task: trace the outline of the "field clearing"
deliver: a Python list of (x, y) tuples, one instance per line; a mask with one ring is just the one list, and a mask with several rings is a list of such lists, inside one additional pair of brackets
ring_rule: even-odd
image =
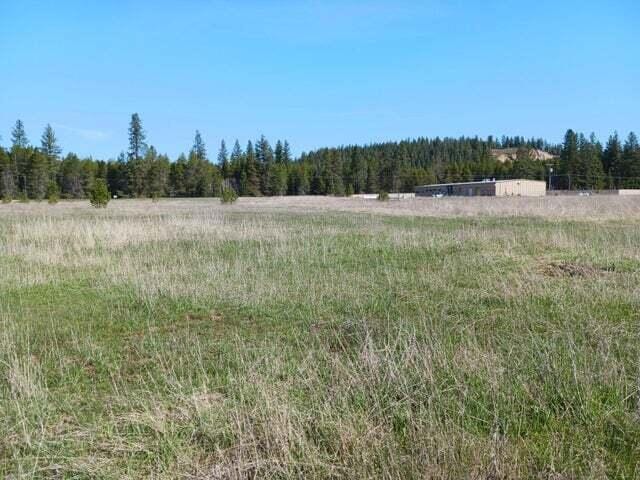
[(466, 478), (639, 478), (640, 464), (640, 198), (592, 197), (414, 199), (388, 202), (324, 197), (241, 198), (235, 205), (223, 206), (213, 199), (111, 201), (108, 210), (94, 210), (84, 201), (0, 204), (0, 478)]
[[(499, 197), (454, 197), (438, 199), (428, 197), (380, 202), (365, 199), (324, 196), (267, 197), (261, 198), (241, 197), (236, 204), (224, 207), (224, 212), (250, 212), (261, 213), (282, 211), (305, 214), (332, 211), (359, 213), (370, 213), (397, 216), (471, 217), (480, 216), (531, 216), (551, 219), (612, 220), (640, 219), (640, 198), (605, 195), (588, 197), (549, 196), (537, 198), (513, 197), (509, 198)], [(205, 213), (218, 208), (214, 199), (162, 199), (155, 205), (151, 201), (119, 200), (113, 203), (107, 215), (122, 215), (149, 214), (155, 212), (168, 214), (175, 213)], [(0, 211), (1, 216), (19, 215), (23, 213), (52, 216), (87, 213), (87, 202), (83, 200), (62, 202), (53, 209), (45, 202), (24, 204), (15, 202), (10, 207), (4, 206)]]

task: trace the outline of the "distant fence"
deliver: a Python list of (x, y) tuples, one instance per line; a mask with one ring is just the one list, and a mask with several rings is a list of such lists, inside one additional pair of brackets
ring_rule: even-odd
[[(389, 200), (398, 200), (411, 199), (415, 198), (415, 193), (389, 193)], [(379, 194), (355, 194), (350, 196), (350, 198), (369, 199), (377, 199)]]
[(640, 189), (618, 189), (614, 190), (548, 190), (546, 194), (549, 196), (578, 196), (601, 195), (614, 195), (625, 196), (640, 195)]

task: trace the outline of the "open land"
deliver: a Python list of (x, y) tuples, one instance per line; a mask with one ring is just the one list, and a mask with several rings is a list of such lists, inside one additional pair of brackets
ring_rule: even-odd
[(92, 209), (86, 202), (0, 204), (0, 478), (212, 478), (637, 478), (640, 467), (640, 198), (590, 197), (417, 199), (391, 202), (324, 197), (242, 198), (234, 205), (220, 205), (216, 199), (116, 200), (105, 210)]

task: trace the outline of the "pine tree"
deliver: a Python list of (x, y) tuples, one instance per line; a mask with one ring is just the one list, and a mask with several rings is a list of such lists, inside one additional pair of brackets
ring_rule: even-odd
[(366, 193), (376, 193), (379, 191), (378, 186), (378, 174), (374, 165), (372, 162), (367, 162), (367, 170), (366, 183), (364, 188)]
[(124, 152), (119, 153), (118, 160), (108, 162), (106, 177), (109, 190), (115, 195), (119, 197), (122, 197), (130, 194), (129, 187), (128, 169), (126, 160), (126, 156)]
[(238, 166), (242, 160), (243, 154), (243, 153), (242, 149), (238, 140), (236, 139), (230, 158), (231, 166), (234, 168)]
[(578, 133), (578, 149), (577, 160), (574, 169), (571, 171), (573, 187), (577, 189), (583, 189), (588, 187), (588, 170), (590, 163), (590, 145), (585, 137), (582, 133)]
[(361, 149), (356, 147), (352, 153), (350, 167), (350, 182), (353, 186), (354, 193), (358, 194), (363, 192), (367, 186), (367, 164)]
[(225, 141), (222, 139), (218, 155), (218, 163), (221, 173), (223, 179), (227, 179), (231, 177), (231, 170), (229, 162), (228, 154)]
[(19, 118), (15, 124), (12, 130), (12, 147), (28, 148), (29, 142), (25, 131), (23, 122)]
[(23, 122), (21, 120), (17, 120), (12, 131), (12, 146), (11, 150), (12, 170), (17, 180), (17, 186), (21, 195), (26, 196), (27, 194), (27, 181), (29, 165), (29, 158), (30, 152), (28, 152), (29, 142), (25, 131)]
[[(100, 168), (99, 163), (94, 161), (90, 158), (80, 160), (80, 171), (83, 196), (87, 196), (94, 185), (96, 179), (98, 175)], [(104, 176), (107, 172), (103, 172), (102, 180), (105, 180)]]
[(261, 191), (259, 171), (254, 149), (250, 140), (247, 145), (245, 157), (246, 156), (243, 180), (244, 184), (243, 195), (254, 196), (261, 196)]
[(272, 168), (272, 173), (270, 177), (270, 181), (269, 190), (272, 195), (285, 195), (287, 192), (288, 170), (287, 166), (283, 163), (275, 163)]
[(191, 151), (192, 155), (194, 155), (197, 160), (203, 161), (207, 161), (207, 153), (205, 144), (199, 131), (196, 130), (194, 141)]
[(227, 185), (223, 183), (221, 187), (220, 200), (222, 204), (231, 204), (237, 202), (238, 195), (234, 188)]
[(184, 175), (187, 196), (198, 197), (210, 196), (213, 192), (212, 180), (213, 181), (209, 162), (205, 159), (201, 158), (197, 151), (192, 150), (187, 160)]
[(186, 174), (187, 160), (184, 154), (181, 154), (175, 162), (171, 164), (170, 177), (170, 183), (171, 195), (181, 197), (187, 195), (186, 180), (185, 176)]
[(473, 181), (473, 175), (470, 166), (466, 163), (462, 168), (461, 173), (462, 181), (467, 182)]
[(565, 174), (567, 177), (565, 188), (571, 189), (575, 186), (572, 184), (572, 176), (575, 176), (578, 169), (577, 166), (579, 161), (578, 158), (578, 136), (573, 130), (569, 129), (566, 133), (560, 159), (560, 173)]
[(640, 188), (640, 146), (637, 137), (634, 132), (630, 132), (626, 140), (623, 149), (622, 160), (624, 177), (622, 181), (623, 188)]
[(595, 134), (591, 133), (589, 140), (589, 155), (586, 160), (587, 172), (587, 186), (592, 189), (601, 190), (605, 184), (605, 173), (603, 167), (602, 159), (603, 153), (602, 146), (596, 138)]
[(337, 152), (333, 151), (328, 154), (328, 158), (323, 173), (323, 181), (327, 194), (334, 195), (344, 195), (344, 190), (342, 164), (340, 157)]
[(278, 164), (283, 163), (283, 146), (281, 141), (277, 139), (275, 150), (274, 149), (275, 163)]
[(187, 195), (195, 197), (202, 197), (214, 194), (214, 173), (208, 160), (206, 148), (205, 144), (199, 131), (196, 131), (193, 144), (186, 165), (184, 178)]
[(31, 150), (28, 160), (27, 191), (30, 197), (40, 200), (45, 198), (47, 191), (47, 186), (51, 180), (50, 171), (50, 167), (48, 159), (43, 153), (37, 150)]
[(582, 134), (578, 134), (578, 159), (574, 171), (571, 173), (574, 175), (573, 184), (575, 188), (598, 189), (602, 188), (604, 184), (604, 172), (602, 166), (602, 149), (601, 145), (597, 140), (593, 133), (588, 139)]
[(47, 198), (49, 204), (54, 204), (58, 203), (60, 196), (60, 192), (58, 184), (54, 180), (50, 180), (48, 185), (46, 194)]
[(56, 136), (54, 131), (50, 124), (47, 124), (43, 133), (41, 137), (41, 150), (46, 157), (53, 160), (58, 159), (62, 151), (62, 150), (58, 144)]
[(622, 161), (622, 147), (619, 138), (618, 133), (614, 131), (614, 134), (609, 137), (603, 155), (603, 169), (613, 181), (609, 182), (608, 188), (613, 188), (617, 183), (617, 177), (622, 175), (621, 169), (623, 168)]
[(288, 165), (293, 161), (290, 149), (290, 145), (286, 139), (284, 142), (282, 154), (282, 162), (286, 165)]
[(95, 180), (95, 181), (89, 193), (90, 204), (96, 208), (106, 208), (109, 201), (110, 197), (106, 182), (103, 178), (99, 178)]
[(59, 160), (62, 150), (58, 144), (56, 136), (54, 131), (50, 124), (47, 124), (41, 138), (41, 151), (44, 155), (47, 161), (50, 179), (54, 179), (59, 166)]
[(132, 114), (129, 129), (129, 146), (128, 157), (130, 161), (139, 161), (146, 150), (146, 134), (142, 126), (141, 120), (138, 113)]
[(157, 156), (157, 152), (153, 146), (145, 148), (143, 157), (130, 160), (128, 167), (128, 183), (131, 193), (137, 197), (150, 196), (150, 191), (148, 181), (150, 174), (151, 166)]
[(9, 201), (16, 195), (15, 180), (15, 172), (9, 154), (0, 146), (0, 197), (5, 201)]
[(611, 171), (610, 171), (606, 174), (605, 187), (606, 188), (612, 190), (616, 188), (616, 182), (613, 176)]
[(284, 195), (287, 193), (288, 179), (289, 174), (288, 171), (288, 163), (285, 158), (285, 150), (282, 142), (278, 139), (274, 152), (275, 163), (270, 166), (271, 171), (268, 177), (268, 182), (267, 189), (270, 195)]
[(256, 144), (255, 149), (255, 154), (260, 176), (260, 188), (263, 195), (271, 195), (275, 194), (271, 191), (272, 183), (274, 156), (273, 151), (267, 139), (263, 134)]
[(131, 193), (137, 197), (144, 196), (146, 188), (145, 181), (148, 174), (148, 168), (144, 161), (143, 157), (147, 152), (146, 135), (142, 123), (138, 114), (134, 113), (131, 118), (129, 129), (128, 171), (128, 185)]
[(226, 180), (231, 182), (238, 193), (243, 194), (242, 175), (244, 171), (244, 154), (238, 140), (236, 138), (230, 157), (230, 165), (229, 167), (231, 178)]
[(80, 159), (74, 153), (68, 153), (61, 163), (60, 170), (60, 179), (62, 194), (64, 198), (81, 198), (85, 195), (82, 166)]
[(322, 172), (320, 165), (316, 164), (317, 165), (313, 165), (313, 169), (311, 174), (310, 185), (310, 193), (313, 195), (322, 195), (326, 194), (326, 189)]
[(165, 196), (167, 195), (169, 188), (169, 180), (171, 168), (171, 163), (169, 159), (166, 155), (155, 155), (155, 149), (153, 149), (153, 156), (148, 159), (149, 163), (148, 178), (147, 182), (148, 186), (147, 188), (149, 196), (154, 199)]

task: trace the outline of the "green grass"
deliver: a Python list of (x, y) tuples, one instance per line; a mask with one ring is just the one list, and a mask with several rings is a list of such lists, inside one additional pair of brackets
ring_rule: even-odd
[(151, 212), (118, 212), (116, 202), (105, 212), (84, 211), (55, 214), (0, 215), (0, 477), (81, 478), (637, 478), (640, 473), (640, 222), (553, 220), (532, 217), (444, 218), (397, 217), (360, 213), (297, 213), (212, 210), (172, 211), (168, 202)]

